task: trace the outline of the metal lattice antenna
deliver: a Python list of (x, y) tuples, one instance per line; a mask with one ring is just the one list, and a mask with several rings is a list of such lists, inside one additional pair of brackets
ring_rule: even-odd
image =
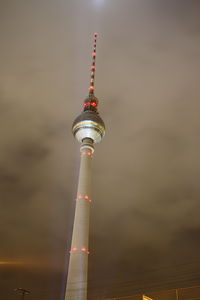
[(90, 97), (94, 95), (94, 88), (95, 74), (95, 70), (96, 54), (96, 46), (97, 38), (98, 34), (96, 33), (94, 33), (94, 40), (93, 49), (92, 58), (91, 73), (90, 80), (89, 95)]
[(31, 292), (22, 288), (17, 288), (15, 289), (14, 290), (14, 291), (21, 295), (22, 295), (22, 300), (26, 299), (25, 298), (25, 295), (29, 295), (30, 293)]

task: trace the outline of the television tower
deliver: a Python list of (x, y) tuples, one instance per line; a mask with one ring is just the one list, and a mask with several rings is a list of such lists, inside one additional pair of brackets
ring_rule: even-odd
[(105, 133), (105, 125), (98, 112), (98, 100), (94, 94), (95, 69), (96, 55), (96, 49), (97, 33), (94, 33), (94, 43), (93, 47), (91, 71), (89, 93), (88, 97), (84, 100), (82, 113), (76, 118), (73, 124), (72, 129), (73, 134), (77, 140), (81, 143), (80, 149), (81, 155), (81, 159), (78, 184), (76, 202), (75, 213), (69, 262), (67, 284), (66, 289), (65, 300), (87, 300), (87, 286), (89, 243), (89, 219), (91, 200), (91, 191), (92, 159), (94, 151), (94, 144), (101, 141)]

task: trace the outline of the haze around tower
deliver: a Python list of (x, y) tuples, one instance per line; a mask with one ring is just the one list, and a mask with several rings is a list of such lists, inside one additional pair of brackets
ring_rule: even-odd
[(100, 100), (100, 110), (107, 126), (107, 130), (104, 142), (96, 148), (93, 173), (94, 202), (92, 207), (91, 246), (89, 277), (89, 298), (95, 300), (99, 297), (131, 294), (146, 289), (161, 289), (199, 284), (199, 168), (199, 95), (200, 59), (199, 14), (200, 6), (198, 1), (114, 0), (100, 2), (87, 0), (61, 1), (1, 1), (0, 52), (0, 71), (1, 155), (0, 159), (1, 193), (1, 224), (0, 275), (1, 298), (7, 300), (11, 298), (13, 288), (20, 286), (32, 291), (28, 299), (62, 299), (66, 276), (67, 257), (66, 250), (70, 237), (74, 209), (72, 204), (76, 191), (79, 151), (71, 133), (71, 123), (80, 111), (80, 106), (87, 94), (89, 75), (91, 44), (91, 35), (93, 31), (99, 32), (96, 80), (96, 94)]

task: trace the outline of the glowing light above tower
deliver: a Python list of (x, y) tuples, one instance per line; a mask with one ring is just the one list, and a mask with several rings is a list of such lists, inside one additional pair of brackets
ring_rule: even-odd
[(105, 0), (94, 0), (95, 5), (99, 7), (104, 4)]

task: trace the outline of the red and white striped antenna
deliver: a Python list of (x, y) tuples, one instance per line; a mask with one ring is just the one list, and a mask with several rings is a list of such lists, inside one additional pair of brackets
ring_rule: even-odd
[(95, 69), (96, 57), (96, 48), (97, 38), (98, 34), (96, 33), (94, 33), (94, 41), (93, 46), (92, 61), (91, 70), (90, 83), (89, 92), (89, 96), (93, 96), (94, 94), (94, 85), (95, 77), (95, 73), (96, 67)]

